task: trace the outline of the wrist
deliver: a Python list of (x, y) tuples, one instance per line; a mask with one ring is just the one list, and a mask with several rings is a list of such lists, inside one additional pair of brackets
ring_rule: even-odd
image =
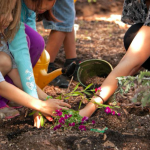
[(41, 102), (40, 107), (38, 111), (42, 112), (43, 114), (45, 111), (46, 105), (46, 101), (42, 101), (41, 99)]
[(95, 104), (96, 106), (97, 108), (98, 106), (98, 104), (103, 104), (104, 100), (102, 99), (101, 98), (101, 97), (94, 96), (93, 98), (92, 96), (91, 102)]
[(100, 101), (101, 99), (102, 103), (101, 104), (105, 103), (104, 99), (98, 94), (96, 94), (96, 97), (97, 101)]

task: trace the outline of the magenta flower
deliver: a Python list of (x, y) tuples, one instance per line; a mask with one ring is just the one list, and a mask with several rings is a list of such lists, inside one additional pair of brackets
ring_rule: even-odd
[(122, 114), (118, 113), (116, 114), (119, 116)]
[(68, 116), (66, 113), (64, 119), (68, 119), (69, 118), (73, 116), (69, 114)]
[(99, 88), (95, 88), (95, 94), (97, 91), (101, 91), (101, 87), (97, 87)]
[(81, 131), (86, 131), (86, 126), (82, 125), (80, 125), (79, 128)]
[(88, 117), (84, 116), (81, 121), (84, 122), (88, 120)]
[(111, 113), (111, 109), (108, 107), (106, 107), (105, 111), (107, 114)]
[(94, 125), (96, 123), (95, 120), (92, 120), (92, 124)]
[(62, 114), (61, 110), (63, 109), (61, 109), (59, 110), (54, 111), (56, 112), (55, 115), (57, 116), (61, 116)]
[(61, 117), (59, 120), (59, 123), (64, 124), (65, 124), (65, 118)]
[(68, 124), (70, 125), (68, 126), (73, 126), (71, 127), (75, 126), (75, 123), (73, 122)]
[(72, 116), (71, 114), (68, 115), (70, 119)]
[(61, 128), (61, 124), (59, 124), (55, 126), (53, 130), (55, 131), (56, 130), (60, 128)]
[(64, 119), (68, 119), (69, 117), (66, 113)]
[(112, 111), (112, 115), (115, 115), (115, 111)]

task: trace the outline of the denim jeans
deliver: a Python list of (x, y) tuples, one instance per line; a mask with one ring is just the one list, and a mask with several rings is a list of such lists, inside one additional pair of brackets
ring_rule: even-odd
[(44, 20), (43, 21), (44, 28), (47, 29), (55, 30), (65, 32), (71, 32), (74, 24), (75, 16), (74, 0), (56, 0), (56, 2), (53, 8), (53, 13), (55, 17), (59, 20), (60, 20), (60, 22), (56, 22)]

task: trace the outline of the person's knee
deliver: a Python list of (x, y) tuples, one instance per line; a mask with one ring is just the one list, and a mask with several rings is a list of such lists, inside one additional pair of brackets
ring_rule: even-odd
[(6, 74), (11, 70), (12, 66), (12, 62), (10, 56), (4, 52), (0, 52), (0, 69), (2, 73)]

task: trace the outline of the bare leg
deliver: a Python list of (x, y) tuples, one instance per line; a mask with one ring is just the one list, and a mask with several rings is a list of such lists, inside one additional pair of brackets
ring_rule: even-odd
[[(0, 70), (3, 75), (4, 76), (10, 72), (11, 71), (12, 65), (11, 59), (8, 54), (4, 53), (5, 52), (0, 52)], [(10, 107), (6, 106), (5, 107), (0, 109), (0, 120), (4, 118), (9, 118), (7, 119), (12, 118), (16, 116), (19, 115), (19, 112), (16, 110)]]
[(4, 53), (5, 52), (0, 52), (0, 70), (4, 77), (7, 73), (8, 75), (8, 73), (11, 69), (12, 65), (11, 63), (11, 59), (8, 54)]
[[(66, 58), (67, 59), (76, 59), (77, 55), (76, 56), (75, 41), (74, 30), (73, 28), (72, 32), (62, 32), (54, 30), (51, 31), (49, 37), (48, 42), (46, 46), (46, 50), (49, 52), (50, 56), (50, 63), (48, 69), (48, 73), (51, 72), (56, 69), (54, 65), (54, 62), (57, 55), (63, 43), (64, 45), (65, 52)], [(61, 88), (67, 88), (69, 83), (63, 76), (60, 76), (56, 78), (49, 84), (56, 86), (59, 86)], [(71, 63), (72, 63), (71, 61), (68, 65)]]
[(52, 30), (50, 33), (47, 45), (46, 46), (46, 50), (49, 52), (50, 56), (50, 62), (54, 62), (56, 57), (63, 42), (65, 38), (66, 34), (67, 33), (63, 32)]
[(18, 70), (16, 69), (12, 69), (8, 74), (8, 75), (12, 80), (15, 85), (19, 88), (23, 90), (23, 88), (21, 82), (20, 76)]
[(72, 32), (63, 32), (52, 30), (50, 33), (47, 45), (46, 44), (46, 49), (49, 53), (51, 58), (50, 59), (51, 62), (54, 62), (55, 59), (59, 51), (59, 50), (63, 43), (64, 45), (64, 47), (67, 60), (68, 59), (75, 58), (77, 57), (76, 53), (75, 42), (74, 30), (73, 28)]
[(76, 50), (76, 45), (74, 31), (74, 27), (72, 31), (73, 32), (66, 33), (66, 36), (64, 42), (64, 47), (65, 51), (66, 59), (70, 59), (75, 58), (77, 57)]

